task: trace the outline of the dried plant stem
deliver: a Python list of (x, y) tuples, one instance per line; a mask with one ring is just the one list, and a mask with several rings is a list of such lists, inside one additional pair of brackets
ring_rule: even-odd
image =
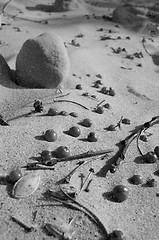
[(48, 161), (44, 162), (44, 164), (47, 164), (53, 162), (51, 163), (55, 164), (59, 162), (63, 162), (77, 160), (87, 158), (93, 157), (101, 155), (107, 154), (111, 152), (113, 152), (113, 150), (111, 149), (107, 149), (107, 150), (91, 151), (86, 152), (78, 155), (71, 156), (67, 158), (59, 158), (61, 159), (54, 158)]
[(146, 53), (150, 56), (152, 57), (152, 54), (149, 53), (146, 48), (145, 43), (146, 41), (144, 37), (142, 40), (143, 49), (144, 48)]
[(107, 237), (108, 235), (107, 231), (105, 227), (98, 217), (90, 210), (84, 206), (76, 200), (69, 196), (61, 187), (60, 185), (60, 189), (62, 192), (71, 202), (80, 207), (80, 211), (81, 211), (88, 215), (97, 225), (103, 233), (104, 237)]
[(98, 104), (97, 104), (96, 108), (100, 106), (105, 100), (103, 100)]
[(1, 12), (3, 13), (1, 14), (3, 14), (6, 7), (12, 0), (10, 0), (4, 4)]
[(67, 102), (75, 104), (82, 107), (87, 110), (88, 110), (90, 109), (85, 106), (81, 104), (74, 101), (68, 100), (54, 100), (54, 102)]

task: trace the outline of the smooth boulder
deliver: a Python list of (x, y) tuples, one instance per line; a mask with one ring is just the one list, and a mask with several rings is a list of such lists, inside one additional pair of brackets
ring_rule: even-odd
[(23, 45), (17, 57), (16, 62), (16, 84), (23, 87), (32, 88), (54, 88), (58, 87), (61, 83), (66, 81), (69, 75), (70, 65), (69, 58), (65, 47), (61, 37), (54, 33), (50, 32), (46, 32), (33, 39), (28, 39)]

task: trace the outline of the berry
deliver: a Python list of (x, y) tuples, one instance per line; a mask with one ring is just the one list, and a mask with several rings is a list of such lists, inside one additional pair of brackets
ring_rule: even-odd
[(109, 131), (115, 131), (116, 130), (115, 125), (111, 124), (112, 125), (109, 125), (106, 129)]
[(74, 126), (69, 129), (69, 134), (74, 137), (79, 137), (81, 133), (81, 131), (78, 127)]
[(101, 80), (98, 80), (94, 83), (101, 85), (103, 84)]
[(97, 140), (97, 138), (95, 132), (90, 132), (88, 135), (87, 140), (90, 142), (96, 142)]
[(55, 108), (50, 108), (48, 111), (48, 115), (51, 116), (59, 115), (58, 114), (58, 110)]
[(42, 150), (41, 157), (43, 161), (50, 160), (51, 160), (52, 156), (52, 153), (50, 151), (46, 150), (44, 150), (43, 152)]
[(124, 240), (124, 236), (122, 231), (118, 230), (114, 230), (109, 236), (109, 240)]
[(109, 103), (105, 103), (107, 104), (103, 105), (104, 108), (110, 109), (110, 104)]
[(70, 157), (70, 149), (69, 151), (68, 147), (64, 146), (61, 146), (57, 148), (55, 152), (55, 154), (56, 154), (58, 158), (66, 158)]
[(82, 88), (81, 84), (77, 84), (79, 85), (76, 85), (76, 89), (81, 90), (82, 90)]
[(154, 150), (154, 151), (158, 158), (159, 158), (159, 146), (156, 146)]
[(92, 125), (92, 121), (88, 118), (87, 118), (82, 121), (82, 125), (86, 127), (91, 127)]
[(91, 95), (87, 92), (86, 92), (82, 94), (82, 96), (86, 96), (87, 97)]
[(64, 116), (68, 116), (69, 114), (69, 113), (65, 111), (61, 111), (59, 114), (59, 115)]
[(148, 141), (147, 137), (145, 135), (141, 135), (140, 138), (141, 141), (146, 142)]
[(96, 82), (93, 87), (98, 88), (100, 88), (100, 85)]
[(50, 129), (46, 131), (44, 135), (44, 139), (49, 142), (53, 142), (57, 140), (57, 133), (52, 129)]
[(109, 89), (108, 91), (106, 87), (102, 87), (101, 89), (101, 93), (106, 94), (110, 93), (109, 92)]
[(118, 202), (122, 202), (126, 200), (128, 196), (128, 194), (129, 192), (127, 187), (123, 185), (118, 185), (114, 187), (113, 192), (115, 197)]
[(100, 114), (103, 114), (104, 112), (104, 111), (103, 107), (99, 106), (96, 108), (96, 112)]
[(130, 125), (130, 120), (127, 118), (123, 118), (122, 121), (123, 125), (124, 124)]
[(13, 184), (19, 180), (22, 176), (21, 170), (17, 167), (18, 168), (16, 168), (10, 172), (8, 176), (7, 177), (8, 182), (14, 183)]
[(152, 152), (147, 152), (144, 156), (144, 161), (145, 159), (146, 163), (154, 163), (158, 160), (157, 156), (154, 152), (150, 151)]
[(130, 182), (135, 185), (138, 185), (143, 183), (143, 180), (141, 176), (139, 175), (134, 175), (130, 178)]
[(115, 92), (110, 86), (109, 91), (109, 95), (111, 96), (115, 96)]
[(72, 112), (71, 111), (70, 116), (74, 117), (78, 117), (78, 114), (76, 112)]

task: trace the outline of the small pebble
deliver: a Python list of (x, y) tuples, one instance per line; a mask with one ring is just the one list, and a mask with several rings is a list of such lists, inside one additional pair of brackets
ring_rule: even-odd
[(55, 108), (50, 108), (48, 111), (48, 115), (51, 116), (55, 116), (59, 114), (58, 110)]
[(98, 106), (95, 110), (98, 114), (103, 114), (104, 112), (104, 110), (102, 106)]
[(68, 116), (69, 114), (69, 113), (65, 111), (61, 111), (59, 114), (59, 115), (64, 116)]
[(87, 92), (86, 92), (82, 94), (82, 96), (86, 96), (86, 97), (91, 95)]
[(101, 74), (97, 74), (96, 77), (101, 78), (102, 78), (102, 75)]
[(109, 91), (109, 95), (111, 96), (115, 96), (115, 92), (110, 86)]
[(101, 80), (98, 80), (94, 83), (101, 85), (103, 84)]
[(90, 77), (90, 74), (86, 74), (87, 77)]
[(147, 179), (146, 185), (149, 187), (156, 187), (157, 185), (157, 181), (154, 179), (149, 179), (148, 181)]
[(139, 175), (134, 175), (129, 179), (132, 184), (137, 185), (144, 183), (143, 182), (143, 180), (141, 176)]
[(100, 88), (100, 85), (97, 83), (95, 83), (93, 87), (98, 88)]
[(95, 95), (91, 95), (91, 98), (96, 99), (97, 99), (97, 96)]
[(103, 105), (104, 108), (110, 109), (110, 104), (109, 103), (105, 103), (107, 104)]
[(82, 122), (82, 126), (89, 127), (93, 126), (92, 125), (92, 121), (88, 118), (84, 119)]
[(157, 156), (154, 152), (150, 151), (151, 152), (147, 152), (144, 156), (144, 159), (146, 163), (154, 163), (158, 160)]
[(112, 125), (109, 125), (106, 129), (109, 131), (115, 131), (116, 130), (115, 125), (111, 124)]
[(90, 132), (88, 135), (87, 140), (90, 142), (96, 142), (97, 140), (97, 138), (95, 132)]
[(156, 146), (154, 150), (154, 151), (158, 158), (159, 158), (159, 146)]
[(101, 93), (106, 94), (110, 93), (109, 92), (109, 91), (106, 87), (102, 87), (101, 89)]

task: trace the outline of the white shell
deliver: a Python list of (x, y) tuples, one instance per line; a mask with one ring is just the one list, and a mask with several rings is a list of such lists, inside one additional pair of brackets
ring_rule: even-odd
[(40, 180), (40, 175), (37, 173), (33, 173), (25, 175), (16, 182), (13, 188), (12, 193), (13, 197), (18, 198), (24, 198), (30, 195), (36, 191), (39, 186)]

